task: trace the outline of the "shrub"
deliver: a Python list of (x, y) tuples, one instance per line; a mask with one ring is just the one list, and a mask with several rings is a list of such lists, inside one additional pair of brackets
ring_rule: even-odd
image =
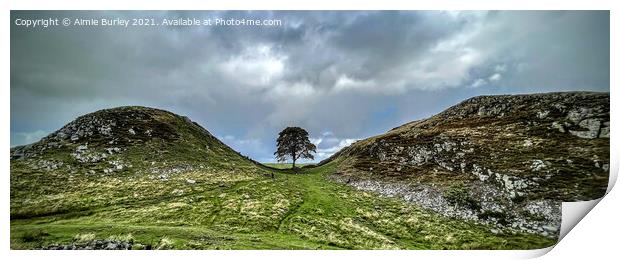
[(479, 210), (480, 206), (478, 202), (470, 196), (468, 189), (463, 183), (458, 183), (453, 185), (452, 185), (444, 191), (444, 196), (448, 202), (469, 208), (473, 210)]
[(485, 210), (479, 214), (479, 217), (482, 219), (489, 219), (493, 218), (496, 219), (499, 224), (506, 225), (509, 223), (507, 214), (504, 212), (499, 211), (495, 211)]
[(50, 235), (46, 232), (42, 231), (38, 230), (40, 231), (28, 232), (24, 233), (21, 238), (23, 242), (35, 242), (40, 241), (44, 238), (43, 237)]

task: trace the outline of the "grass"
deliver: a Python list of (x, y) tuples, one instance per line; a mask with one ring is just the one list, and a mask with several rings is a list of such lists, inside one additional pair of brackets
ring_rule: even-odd
[[(182, 172), (161, 186), (134, 173), (103, 180), (105, 189), (92, 184), (93, 190), (64, 195), (57, 202), (73, 203), (91, 198), (93, 202), (78, 208), (41, 215), (35, 214), (25, 218), (11, 220), (11, 249), (39, 248), (51, 244), (66, 244), (76, 240), (103, 239), (114, 237), (131, 237), (135, 242), (161, 249), (522, 249), (546, 247), (555, 244), (554, 240), (529, 234), (492, 234), (489, 227), (443, 217), (393, 198), (384, 198), (330, 181), (326, 177), (334, 172), (338, 162), (333, 162), (320, 167), (303, 169), (299, 175), (274, 170), (274, 179), (253, 172), (237, 173), (244, 178), (237, 178), (225, 172)], [(38, 211), (33, 208), (12, 204), (12, 212)], [(113, 203), (97, 203), (98, 198), (113, 199)], [(186, 178), (196, 179), (196, 184), (185, 183)], [(135, 192), (143, 192), (135, 197)]]
[[(292, 163), (261, 163), (266, 166), (278, 169), (291, 169), (292, 167)], [(299, 168), (311, 165), (315, 165), (312, 163), (296, 163), (295, 166)]]

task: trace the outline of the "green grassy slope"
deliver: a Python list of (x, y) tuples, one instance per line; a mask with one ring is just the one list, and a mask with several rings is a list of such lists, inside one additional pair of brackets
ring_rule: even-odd
[[(398, 199), (381, 197), (329, 181), (326, 177), (334, 172), (337, 161), (320, 167), (304, 170), (303, 174), (275, 172), (275, 179), (249, 172), (245, 178), (237, 178), (228, 173), (189, 172), (180, 174), (168, 182), (165, 189), (184, 191), (153, 198), (131, 199), (132, 194), (123, 192), (125, 199), (113, 204), (46, 216), (11, 220), (11, 247), (15, 249), (36, 248), (51, 244), (68, 244), (84, 238), (98, 239), (131, 237), (134, 242), (157, 248), (198, 249), (396, 249), (509, 249), (539, 248), (553, 245), (554, 240), (524, 233), (504, 234), (493, 234), (487, 226), (442, 217), (436, 214), (405, 203)], [(128, 175), (115, 177), (105, 182), (138, 184), (149, 181)], [(113, 184), (108, 191), (88, 192), (94, 197), (107, 193), (120, 194)], [(196, 179), (196, 184), (185, 183), (186, 178)]]

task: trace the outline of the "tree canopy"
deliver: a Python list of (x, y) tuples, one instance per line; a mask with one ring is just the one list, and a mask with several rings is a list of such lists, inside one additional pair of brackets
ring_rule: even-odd
[(302, 128), (298, 127), (287, 127), (279, 133), (279, 137), (277, 139), (277, 150), (274, 154), (279, 162), (287, 161), (287, 158), (291, 158), (293, 163), (293, 168), (295, 168), (295, 162), (299, 159), (303, 158), (308, 159), (314, 159), (314, 156), (310, 153), (316, 153), (316, 146), (310, 142), (307, 131)]

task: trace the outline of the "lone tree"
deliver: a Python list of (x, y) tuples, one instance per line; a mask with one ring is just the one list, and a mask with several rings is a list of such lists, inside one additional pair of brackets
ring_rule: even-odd
[(299, 127), (287, 127), (279, 133), (279, 136), (277, 140), (277, 150), (274, 154), (279, 162), (286, 161), (287, 157), (291, 158), (293, 162), (293, 168), (295, 168), (295, 161), (301, 158), (305, 158), (313, 160), (314, 156), (310, 152), (316, 153), (316, 146), (309, 141), (308, 135), (307, 131)]

